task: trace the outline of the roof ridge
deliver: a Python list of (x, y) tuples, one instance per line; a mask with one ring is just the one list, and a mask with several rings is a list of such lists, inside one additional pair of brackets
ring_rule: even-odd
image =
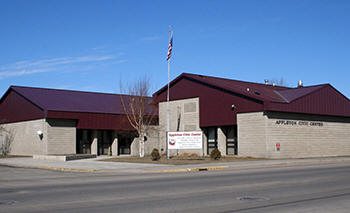
[[(291, 103), (295, 101), (310, 95), (320, 90), (325, 88), (325, 87), (330, 84), (322, 84), (318, 85), (313, 85), (305, 87), (301, 87), (293, 88), (291, 89), (303, 89), (303, 88), (307, 89), (315, 87), (319, 87), (320, 88), (316, 88), (316, 89), (309, 92), (298, 97), (293, 99), (294, 100), (287, 101), (287, 103)], [(284, 96), (277, 91), (275, 91), (279, 93), (285, 100), (286, 98)], [(287, 91), (285, 90), (281, 90), (280, 92)]]
[(216, 79), (225, 80), (231, 81), (244, 83), (253, 84), (261, 86), (266, 86), (274, 88), (285, 88), (287, 89), (292, 88), (294, 87), (280, 86), (276, 85), (274, 86), (269, 84), (253, 82), (246, 81), (233, 79), (226, 78), (213, 76), (204, 75), (189, 73), (184, 73), (182, 74), (187, 75), (201, 77), (207, 77)]
[[(97, 92), (85, 91), (79, 90), (65, 89), (61, 89), (47, 88), (39, 87), (21, 86), (12, 85), (9, 87), (14, 89), (16, 88), (33, 89), (47, 90), (52, 91), (57, 91), (70, 92), (81, 93), (98, 94), (108, 95), (119, 96), (132, 96), (134, 95), (121, 94), (115, 93)], [(146, 96), (150, 98), (152, 97), (148, 96)]]
[(322, 86), (326, 86), (331, 84), (325, 83), (323, 84), (319, 84), (306, 86), (298, 87), (289, 87), (284, 90), (280, 90), (278, 91), (292, 90), (299, 89), (308, 88)]

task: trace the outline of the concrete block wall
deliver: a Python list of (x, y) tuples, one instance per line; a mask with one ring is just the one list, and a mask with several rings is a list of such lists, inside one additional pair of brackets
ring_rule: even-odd
[[(199, 98), (190, 98), (186, 99), (171, 101), (169, 102), (170, 118), (170, 131), (201, 131), (199, 124)], [(164, 151), (161, 152), (166, 154), (166, 134), (167, 122), (166, 118), (167, 110), (167, 102), (160, 102), (159, 105), (159, 149)], [(185, 153), (194, 153), (201, 156), (203, 154), (203, 150), (171, 150), (170, 153), (171, 156), (179, 155)]]
[(241, 113), (237, 114), (237, 120), (238, 142), (238, 155), (241, 156), (264, 157), (267, 157), (266, 148), (266, 118), (262, 112), (255, 112), (251, 113)]
[[(253, 113), (242, 113), (237, 115), (238, 127), (238, 154), (241, 156), (247, 156), (273, 158), (296, 158), (315, 157), (338, 156), (350, 155), (350, 119), (346, 118), (314, 115), (308, 115), (292, 113), (272, 112), (257, 112)], [(277, 150), (277, 142), (280, 146), (280, 151)]]
[(75, 154), (76, 152), (76, 122), (75, 120), (63, 119), (48, 119), (46, 120), (47, 128), (47, 154)]
[[(267, 121), (266, 125), (267, 135), (267, 146), (268, 152), (267, 157), (272, 158), (294, 158), (315, 157), (338, 156), (350, 155), (350, 119), (346, 118), (314, 115), (305, 115), (289, 113), (271, 112), (266, 113)], [(280, 143), (280, 151), (276, 151), (276, 143)]]
[[(15, 155), (32, 155), (34, 154), (39, 155), (43, 155), (47, 154), (47, 130), (46, 121), (43, 119), (36, 120), (26, 121), (4, 124), (4, 128), (13, 132), (13, 141), (11, 145), (11, 150), (10, 154)], [(41, 140), (36, 131), (43, 131), (43, 137)], [(1, 136), (0, 142), (1, 144), (3, 139)]]
[(220, 126), (218, 129), (217, 127), (217, 135), (218, 149), (221, 153), (222, 156), (226, 156), (226, 135), (225, 135), (223, 130)]
[[(145, 141), (144, 147), (145, 151), (144, 149), (145, 156), (149, 156), (154, 148), (158, 149), (160, 152), (159, 137), (159, 127), (157, 126), (150, 126), (146, 127), (146, 133), (147, 141)], [(139, 138), (137, 137), (132, 141), (131, 148), (131, 156), (139, 156)]]

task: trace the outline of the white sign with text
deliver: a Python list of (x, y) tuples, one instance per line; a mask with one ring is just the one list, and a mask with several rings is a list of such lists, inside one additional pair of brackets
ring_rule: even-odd
[(168, 144), (168, 149), (202, 149), (203, 143), (203, 136), (201, 131), (192, 131), (190, 132), (168, 132), (167, 142)]

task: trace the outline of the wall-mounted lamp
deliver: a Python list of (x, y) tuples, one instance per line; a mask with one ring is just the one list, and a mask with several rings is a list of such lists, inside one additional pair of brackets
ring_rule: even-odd
[(38, 129), (37, 134), (39, 137), (41, 141), (43, 137), (43, 132), (40, 130), (39, 131)]
[(235, 105), (233, 103), (231, 106), (232, 111), (233, 110), (235, 110)]
[(147, 139), (147, 135), (148, 134), (144, 133), (144, 141), (147, 141), (148, 137)]

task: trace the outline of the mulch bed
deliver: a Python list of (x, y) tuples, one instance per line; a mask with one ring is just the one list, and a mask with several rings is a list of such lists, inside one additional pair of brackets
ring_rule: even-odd
[(163, 156), (159, 161), (152, 161), (151, 157), (146, 157), (142, 158), (136, 157), (120, 157), (105, 159), (104, 159), (100, 161), (115, 162), (119, 162), (138, 163), (142, 163), (163, 164), (178, 165), (199, 164), (214, 163), (233, 162), (246, 161), (267, 160), (262, 158), (242, 157), (222, 157), (222, 158), (218, 160), (213, 160), (209, 158), (211, 157), (184, 157), (178, 156), (167, 159)]

